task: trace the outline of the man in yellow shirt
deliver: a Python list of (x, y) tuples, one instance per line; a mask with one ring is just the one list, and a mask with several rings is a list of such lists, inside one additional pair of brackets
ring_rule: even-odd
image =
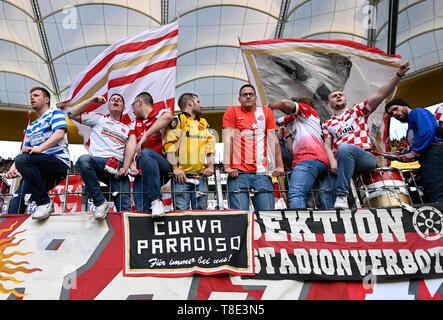
[(172, 187), (175, 210), (186, 210), (190, 209), (190, 202), (193, 210), (203, 210), (207, 208), (208, 190), (207, 177), (214, 174), (215, 137), (211, 134), (207, 120), (201, 117), (202, 109), (198, 95), (191, 93), (185, 93), (180, 96), (178, 102), (181, 112), (173, 118), (167, 130), (164, 145), (168, 160), (172, 165), (174, 177)]

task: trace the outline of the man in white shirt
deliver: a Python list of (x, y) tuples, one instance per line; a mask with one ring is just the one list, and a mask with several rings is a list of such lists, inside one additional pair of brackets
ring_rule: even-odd
[(128, 140), (129, 127), (120, 121), (124, 108), (124, 100), (122, 96), (118, 94), (112, 94), (108, 102), (109, 115), (97, 113), (81, 113), (89, 104), (102, 104), (106, 102), (106, 98), (99, 96), (90, 98), (69, 109), (67, 113), (69, 118), (91, 127), (89, 154), (79, 157), (77, 164), (82, 178), (85, 184), (87, 192), (92, 199), (96, 209), (94, 216), (97, 220), (105, 218), (109, 209), (109, 205), (100, 189), (100, 181), (109, 185), (117, 211), (131, 211), (130, 188), (130, 182), (127, 176), (110, 175), (105, 169), (107, 162), (114, 157), (121, 167), (123, 162), (125, 147)]

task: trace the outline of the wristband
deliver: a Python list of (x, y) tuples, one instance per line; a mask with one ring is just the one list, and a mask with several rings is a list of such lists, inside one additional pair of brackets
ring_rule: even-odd
[(397, 72), (396, 71), (396, 75), (401, 78), (405, 75), (402, 75)]
[(291, 135), (293, 134), (290, 134), (284, 138), (287, 139), (293, 136)]

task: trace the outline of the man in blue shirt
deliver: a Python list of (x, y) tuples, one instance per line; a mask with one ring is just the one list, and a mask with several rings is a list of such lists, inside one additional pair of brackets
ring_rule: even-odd
[(400, 155), (400, 161), (407, 162), (418, 160), (420, 164), (420, 170), (423, 181), (425, 200), (429, 202), (443, 202), (443, 139), (436, 136), (436, 130), (439, 126), (433, 114), (428, 110), (421, 108), (417, 108), (411, 109), (409, 105), (402, 99), (395, 99), (387, 103), (385, 107), (386, 113), (404, 123), (408, 123), (407, 137), (409, 142), (410, 150)]
[(56, 109), (50, 109), (50, 94), (45, 88), (39, 87), (35, 87), (30, 90), (31, 98), (31, 107), (37, 113), (38, 119), (28, 125), (21, 153), (16, 157), (13, 164), (5, 176), (7, 178), (14, 178), (21, 175), (22, 179), (17, 190), (17, 196), (13, 197), (10, 203), (8, 213), (23, 213), (26, 208), (24, 194), (31, 194), (33, 199), (36, 203), (37, 207), (33, 217), (35, 219), (46, 219), (54, 210), (53, 204), (50, 200), (47, 192), (60, 182), (65, 177), (70, 166), (70, 157), (68, 149), (67, 134), (67, 123), (63, 112)]

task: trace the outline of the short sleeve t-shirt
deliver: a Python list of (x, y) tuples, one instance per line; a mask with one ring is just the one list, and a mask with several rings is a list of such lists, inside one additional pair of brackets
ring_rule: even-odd
[(215, 153), (215, 138), (210, 131), (207, 121), (203, 118), (193, 119), (190, 114), (182, 113), (176, 116), (175, 116), (166, 132), (166, 136), (164, 144), (166, 153), (174, 152), (178, 158), (178, 164), (179, 168), (186, 172), (200, 172), (205, 169), (206, 156)]
[(292, 134), (293, 138), (292, 148), (294, 157), (292, 164), (293, 168), (298, 162), (309, 160), (318, 160), (323, 162), (329, 167), (329, 163), (322, 138), (322, 134), (320, 118), (317, 112), (313, 110), (309, 105), (299, 103), (306, 108), (304, 109), (310, 111), (310, 115), (306, 117), (293, 113), (277, 119), (277, 124), (281, 126), (286, 126), (293, 122)]
[(67, 128), (67, 124), (65, 116), (61, 110), (55, 109), (48, 109), (41, 117), (29, 124), (26, 130), (26, 134), (24, 142), (24, 146), (32, 147), (36, 147), (42, 144), (48, 140), (56, 130), (61, 129), (65, 130), (64, 138), (59, 141), (56, 145), (43, 151), (43, 153), (54, 156), (61, 160), (70, 168), (70, 156), (68, 148), (67, 133), (66, 135)]
[[(129, 135), (134, 134), (136, 138), (137, 143), (140, 141), (146, 131), (166, 112), (171, 112), (167, 107), (163, 105), (159, 105), (158, 107), (154, 107), (145, 120), (140, 120), (136, 119), (130, 124), (130, 128)], [(163, 156), (165, 155), (163, 148), (163, 140), (165, 129), (163, 129), (158, 131), (153, 134), (147, 139), (145, 144), (142, 148), (148, 148), (152, 149), (157, 152)]]
[(115, 157), (118, 161), (122, 162), (124, 158), (124, 153), (126, 144), (128, 141), (129, 127), (125, 124), (119, 121), (117, 121), (108, 115), (97, 113), (81, 113), (80, 123), (91, 127), (89, 154), (92, 156), (107, 158)]
[(262, 173), (268, 171), (268, 147), (267, 138), (269, 130), (275, 131), (277, 128), (272, 110), (266, 106), (255, 106), (254, 112), (246, 112), (239, 106), (231, 106), (226, 111), (223, 117), (223, 128), (229, 127), (236, 129), (232, 148), (231, 161), (231, 167), (242, 171)]
[(343, 143), (354, 145), (362, 148), (365, 150), (372, 150), (372, 145), (370, 141), (370, 136), (368, 122), (368, 117), (372, 112), (367, 100), (362, 102), (345, 111), (341, 116), (333, 116), (323, 123), (323, 135), (325, 139), (330, 138), (332, 139), (333, 149), (335, 156), (339, 146)]

